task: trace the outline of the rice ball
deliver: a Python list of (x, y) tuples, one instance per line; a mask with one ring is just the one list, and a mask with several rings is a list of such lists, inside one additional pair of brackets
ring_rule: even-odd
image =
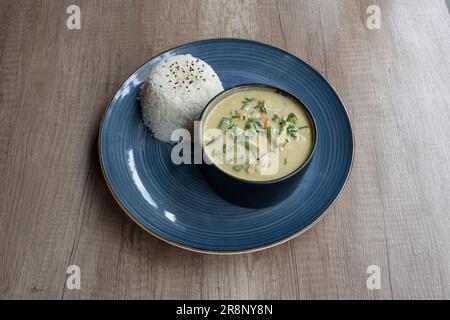
[(151, 71), (144, 85), (140, 94), (141, 109), (144, 122), (157, 139), (166, 142), (170, 142), (172, 133), (175, 129), (184, 128), (190, 131), (191, 135), (193, 134), (193, 125), (208, 102), (224, 89), (218, 76), (209, 64), (189, 54), (186, 55), (178, 55), (161, 60)]

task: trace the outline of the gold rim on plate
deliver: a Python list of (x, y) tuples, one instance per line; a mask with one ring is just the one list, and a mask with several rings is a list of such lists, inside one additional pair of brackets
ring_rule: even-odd
[[(119, 87), (109, 100), (103, 112), (99, 128), (98, 139), (98, 152), (101, 169), (102, 174), (108, 188), (115, 200), (124, 212), (138, 225), (147, 232), (159, 239), (174, 246), (195, 252), (202, 253), (220, 255), (230, 255), (255, 252), (271, 248), (286, 242), (304, 233), (310, 229), (323, 219), (329, 212), (332, 207), (340, 197), (347, 184), (352, 171), (355, 149), (355, 144), (354, 140), (353, 129), (348, 111), (342, 99), (328, 80), (318, 71), (308, 63), (292, 53), (288, 51), (266, 43), (251, 40), (234, 38), (213, 38), (211, 39), (206, 39), (183, 44), (164, 51), (152, 57), (133, 72), (128, 77)], [(244, 40), (249, 42), (253, 42), (275, 48), (283, 52), (291, 55), (303, 62), (319, 74), (333, 90), (343, 106), (348, 119), (352, 136), (352, 153), (350, 167), (345, 180), (337, 195), (330, 205), (311, 223), (307, 226), (291, 235), (283, 239), (261, 246), (247, 249), (237, 250), (215, 250), (201, 249), (183, 244), (166, 238), (140, 223), (129, 211), (117, 196), (113, 189), (107, 176), (104, 168), (101, 150), (101, 134), (105, 117), (112, 100), (120, 89), (130, 77), (146, 64), (157, 57), (175, 49), (188, 45), (211, 40)]]

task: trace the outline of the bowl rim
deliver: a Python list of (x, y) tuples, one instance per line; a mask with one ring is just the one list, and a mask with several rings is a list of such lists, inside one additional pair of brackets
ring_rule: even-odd
[[(200, 122), (199, 129), (197, 133), (197, 137), (201, 143), (202, 151), (202, 165), (212, 165), (228, 176), (238, 181), (250, 184), (261, 185), (261, 184), (266, 185), (274, 184), (285, 180), (297, 174), (305, 168), (307, 167), (315, 152), (318, 138), (318, 132), (315, 119), (312, 113), (305, 103), (299, 98), (290, 92), (286, 90), (273, 85), (262, 83), (246, 83), (240, 84), (225, 89), (216, 95), (206, 104), (198, 118)], [(208, 116), (221, 101), (234, 93), (234, 92), (225, 97), (220, 97), (232, 91), (238, 92), (243, 91), (247, 88), (260, 88), (262, 87), (267, 88), (274, 92), (287, 96), (302, 106), (309, 118), (314, 132), (313, 136), (314, 136), (313, 146), (307, 158), (296, 169), (281, 177), (269, 180), (253, 180), (240, 178), (229, 173), (224, 170), (212, 160), (204, 149), (205, 145), (203, 139), (203, 125)], [(212, 163), (208, 164), (203, 161), (203, 156), (206, 156)], [(211, 106), (214, 102), (215, 106)]]

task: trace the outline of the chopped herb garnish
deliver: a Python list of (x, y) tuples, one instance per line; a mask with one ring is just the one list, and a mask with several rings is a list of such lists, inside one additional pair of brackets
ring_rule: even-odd
[(309, 126), (307, 125), (305, 126), (298, 127), (299, 130), (306, 129), (304, 128), (309, 128)]
[(254, 108), (259, 110), (262, 114), (263, 113), (267, 114), (267, 110), (265, 101), (259, 101), (257, 105)]
[(290, 124), (287, 129), (287, 134), (293, 137), (297, 137), (298, 129), (296, 126)]
[(241, 110), (244, 109), (248, 108), (250, 103), (253, 101), (253, 98), (248, 98), (246, 96), (242, 102), (241, 101), (242, 105)]
[(258, 118), (259, 119), (255, 119), (254, 122), (256, 125), (262, 128), (263, 126), (263, 125), (260, 119)]
[(221, 121), (220, 122), (218, 127), (221, 128), (222, 128), (224, 124), (230, 125), (230, 119), (227, 117), (222, 117)]
[(252, 143), (247, 139), (245, 139), (244, 144), (245, 148), (248, 150), (257, 150), (257, 149), (256, 145)]
[(225, 155), (227, 147), (227, 146), (225, 143), (223, 146), (223, 152)]
[(295, 124), (297, 120), (297, 116), (293, 113), (290, 113), (287, 117), (286, 121), (291, 123), (294, 124)]
[(278, 124), (279, 124), (283, 121), (281, 117), (279, 115), (275, 114), (274, 115), (272, 118), (272, 122), (273, 121)]
[(235, 165), (234, 167), (233, 165), (233, 170), (236, 170), (234, 171), (239, 172), (243, 169), (243, 165)]
[(288, 164), (287, 163), (287, 158), (284, 158), (284, 165)]
[(250, 129), (255, 129), (253, 130), (257, 131), (257, 128), (255, 122), (250, 122), (246, 123), (249, 125), (247, 127)]
[(257, 130), (258, 127), (261, 128), (263, 127), (263, 125), (260, 118), (249, 117), (246, 124), (246, 128), (248, 129), (252, 128), (256, 130)]

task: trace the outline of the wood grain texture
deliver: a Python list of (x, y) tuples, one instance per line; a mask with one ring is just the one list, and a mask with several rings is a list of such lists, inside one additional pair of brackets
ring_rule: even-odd
[[(163, 298), (241, 299), (250, 298), (298, 299), (333, 298), (368, 299), (450, 298), (450, 17), (444, 0), (422, 1), (360, 1), (236, 0), (192, 1), (94, 0), (60, 1), (0, 1), (0, 299)], [(237, 256), (210, 256), (186, 251), (166, 244), (147, 234), (122, 213), (107, 190), (100, 172), (96, 147), (99, 121), (108, 99), (132, 71), (158, 52), (186, 42), (212, 37), (238, 37), (266, 42), (288, 50), (307, 61), (329, 79), (347, 105), (353, 125), (356, 149), (353, 171), (346, 189), (327, 217), (304, 235), (269, 250)], [(76, 2), (81, 8), (82, 30), (70, 31), (66, 28), (66, 7)], [(75, 263), (81, 267), (81, 290), (66, 290), (66, 267)], [(373, 264), (381, 266), (382, 290), (366, 289), (367, 267)], [(381, 9), (381, 30), (366, 29), (367, 6), (377, 3)]]

